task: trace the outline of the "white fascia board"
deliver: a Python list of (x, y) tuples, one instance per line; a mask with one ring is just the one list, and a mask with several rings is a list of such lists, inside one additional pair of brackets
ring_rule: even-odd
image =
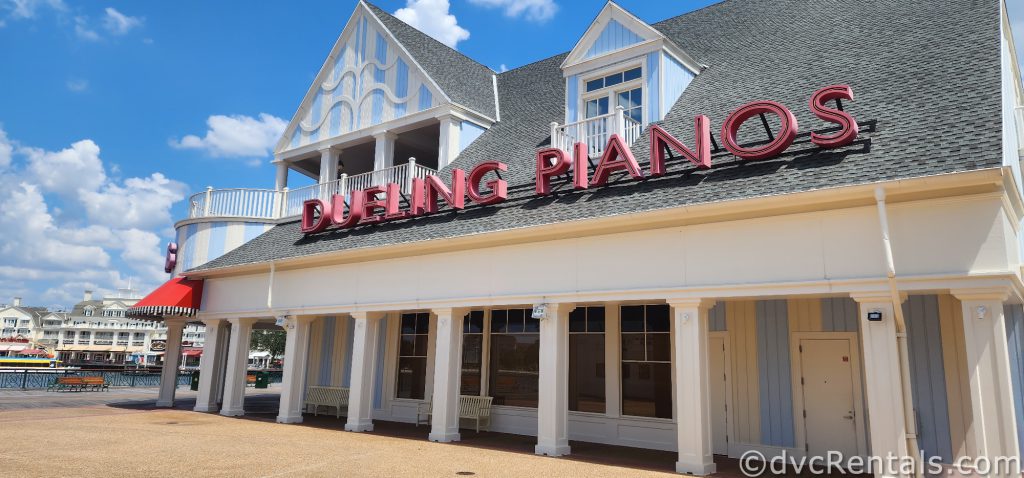
[(660, 51), (664, 44), (662, 39), (656, 39), (635, 44), (625, 48), (597, 57), (592, 58), (572, 65), (563, 69), (563, 77), (567, 78), (573, 75), (578, 75), (587, 73), (614, 64), (632, 60), (642, 57), (652, 52)]

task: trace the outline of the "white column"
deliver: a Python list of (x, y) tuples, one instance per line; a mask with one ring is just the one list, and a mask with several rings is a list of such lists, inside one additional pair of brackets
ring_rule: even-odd
[(285, 188), (288, 184), (288, 167), (286, 161), (280, 160), (282, 161), (274, 161), (276, 169), (275, 190), (280, 191)]
[[(305, 387), (305, 382), (312, 317), (293, 317), (288, 319), (285, 326), (286, 340), (279, 414), (276, 421), (280, 423), (302, 423), (303, 395)], [(326, 361), (331, 357), (324, 357)]]
[(223, 336), (226, 332), (226, 319), (206, 319), (205, 324), (205, 339), (200, 366), (199, 389), (194, 411), (203, 412), (217, 411), (219, 397), (217, 392), (219, 388), (220, 372), (223, 368), (223, 355), (221, 348), (223, 344)]
[(439, 147), (438, 160), (438, 171), (454, 161), (459, 152), (460, 133), (461, 121), (451, 115), (445, 115), (438, 118), (440, 122)]
[[(884, 294), (851, 295), (859, 306), (858, 320), (860, 325), (865, 387), (869, 425), (871, 455), (881, 457), (908, 457), (907, 434), (903, 389), (901, 379), (901, 360), (898, 347), (896, 322), (891, 295)], [(868, 320), (869, 314), (881, 316), (881, 320)], [(874, 476), (883, 476), (884, 470), (877, 470)]]
[(320, 168), (319, 183), (322, 184), (328, 183), (334, 181), (338, 178), (338, 162), (337, 151), (331, 148), (325, 148), (320, 150), (321, 157)]
[(971, 395), (972, 425), (967, 431), (974, 439), (977, 448), (976, 455), (991, 458), (999, 457), (1016, 457), (1020, 455), (1017, 434), (1010, 370), (1003, 304), (1009, 297), (1009, 291), (1005, 289), (985, 290), (954, 290), (952, 295), (961, 300), (969, 387)]
[(379, 313), (356, 312), (351, 314), (354, 320), (354, 329), (353, 346), (348, 413), (348, 418), (345, 427), (346, 431), (360, 432), (373, 430), (372, 413), (373, 391), (373, 382), (378, 340), (378, 321), (383, 315)]
[(229, 319), (231, 326), (230, 339), (225, 377), (223, 404), (219, 414), (226, 416), (239, 416), (244, 415), (244, 401), (246, 382), (249, 349), (251, 336), (252, 326), (256, 319), (252, 318), (242, 318), (240, 319)]
[(393, 166), (395, 147), (395, 141), (397, 137), (396, 133), (387, 132), (383, 132), (374, 135), (375, 141), (374, 170), (381, 170)]
[(703, 476), (715, 473), (716, 469), (712, 451), (709, 383), (708, 370), (709, 363), (707, 346), (708, 336), (708, 311), (715, 302), (701, 299), (669, 300), (672, 311), (674, 334), (673, 350), (675, 359), (674, 376), (678, 455), (676, 466), (677, 472)]
[(182, 334), (185, 324), (184, 319), (166, 319), (165, 322), (167, 328), (166, 337), (167, 335), (163, 367), (161, 371), (161, 377), (159, 394), (156, 404), (157, 407), (173, 407), (175, 394), (175, 390), (177, 386), (177, 378), (181, 349)]
[(540, 320), (540, 340), (538, 386), (538, 442), (534, 449), (536, 454), (552, 456), (570, 455), (570, 447), (568, 443), (568, 315), (576, 306), (570, 303), (549, 304), (546, 313), (546, 317)]
[(461, 377), (462, 329), (464, 311), (445, 308), (431, 310), (436, 317), (435, 334), (434, 365), (431, 430), (428, 437), (430, 441), (443, 442), (460, 441), (458, 409)]

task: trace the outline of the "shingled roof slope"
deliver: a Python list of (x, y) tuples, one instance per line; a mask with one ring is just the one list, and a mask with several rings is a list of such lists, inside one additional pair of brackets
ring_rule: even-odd
[(418, 30), (372, 4), (365, 2), (369, 8), (391, 32), (414, 59), (438, 85), (452, 101), (491, 118), (496, 118), (493, 79), (494, 71)]
[[(777, 195), (833, 187), (1001, 166), (999, 4), (997, 0), (942, 2), (896, 0), (864, 2), (781, 0), (729, 0), (653, 25), (709, 68), (696, 77), (667, 115), (662, 126), (685, 142), (691, 142), (694, 115), (709, 115), (715, 133), (729, 111), (751, 100), (768, 99), (786, 104), (798, 118), (801, 133), (789, 151), (769, 161), (742, 162), (725, 152), (713, 154), (713, 169), (699, 172), (678, 161), (669, 164), (669, 175), (644, 181), (613, 180), (609, 186), (576, 192), (564, 185), (557, 196), (535, 197), (533, 190), (534, 151), (548, 142), (549, 122), (563, 119), (564, 83), (559, 67), (563, 54), (498, 75), (503, 119), (469, 146), (444, 173), (492, 159), (508, 163), (509, 199), (500, 204), (375, 225), (303, 236), (296, 221), (279, 225), (233, 251), (197, 269), (203, 270), (338, 251), (431, 240), (726, 200)], [(806, 104), (813, 90), (837, 82), (851, 85), (856, 99), (843, 105), (861, 123), (861, 135), (852, 146), (824, 151), (809, 143), (808, 132), (832, 126), (812, 117)], [(764, 140), (764, 132), (753, 121), (741, 131), (740, 142)], [(632, 148), (643, 165), (648, 154), (646, 133)]]

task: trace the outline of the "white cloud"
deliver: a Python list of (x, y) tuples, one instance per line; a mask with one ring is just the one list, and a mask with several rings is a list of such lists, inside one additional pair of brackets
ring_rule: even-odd
[(501, 63), (499, 68), (499, 72), (504, 72), (508, 71), (507, 65), (503, 63)]
[(100, 156), (100, 147), (90, 139), (75, 142), (68, 148), (55, 152), (46, 151), (38, 148), (24, 148), (20, 151), (28, 157), (28, 169), (32, 174), (36, 182), (47, 192), (54, 192), (65, 195), (75, 195), (79, 189), (95, 190), (105, 183), (107, 179)]
[(2, 172), (8, 168), (11, 163), (14, 146), (7, 137), (6, 132), (2, 129), (0, 129), (0, 172)]
[(394, 15), (399, 19), (454, 49), (458, 42), (468, 39), (470, 32), (458, 25), (456, 17), (449, 13), (450, 5), (448, 0), (407, 0), (406, 7), (396, 11)]
[(87, 18), (83, 16), (78, 16), (74, 18), (75, 28), (75, 34), (81, 39), (89, 41), (99, 41), (100, 37), (97, 32), (89, 27)]
[(103, 20), (103, 26), (109, 32), (114, 35), (124, 35), (134, 28), (141, 27), (145, 18), (128, 16), (111, 7), (105, 8), (105, 16)]
[(34, 18), (40, 9), (48, 8), (57, 11), (62, 12), (67, 10), (67, 5), (61, 0), (9, 0), (5, 6), (10, 10), (10, 17), (17, 19), (27, 19)]
[(185, 198), (189, 188), (184, 184), (167, 178), (160, 173), (153, 173), (149, 178), (130, 178), (124, 181), (124, 186), (110, 182), (104, 185), (101, 190), (93, 191), (83, 189), (79, 190), (79, 198), (86, 211), (88, 218), (97, 223), (116, 228), (154, 228), (170, 224), (173, 220), (170, 214), (171, 205)]
[(287, 126), (287, 122), (280, 118), (261, 112), (258, 119), (244, 115), (212, 115), (207, 120), (208, 129), (202, 138), (195, 135), (186, 135), (180, 140), (170, 140), (171, 147), (182, 149), (194, 149), (201, 150), (214, 157), (260, 157), (269, 155)]
[(469, 0), (470, 3), (487, 8), (502, 8), (506, 17), (515, 18), (522, 16), (529, 21), (542, 22), (549, 20), (555, 15), (558, 10), (558, 5), (552, 0)]
[(69, 91), (76, 92), (82, 92), (88, 89), (89, 84), (88, 80), (82, 79), (68, 79), (66, 82), (66, 86)]

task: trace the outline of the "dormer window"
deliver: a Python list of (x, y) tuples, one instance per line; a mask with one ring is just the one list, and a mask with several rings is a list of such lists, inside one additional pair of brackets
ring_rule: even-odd
[(93, 316), (94, 310), (93, 308), (89, 307), (88, 307), (84, 309), (84, 316), (89, 317)]
[(586, 118), (592, 118), (611, 113), (615, 107), (622, 106), (626, 116), (639, 123), (643, 123), (643, 92), (642, 69), (640, 66), (585, 81), (586, 93), (584, 97), (584, 110)]

